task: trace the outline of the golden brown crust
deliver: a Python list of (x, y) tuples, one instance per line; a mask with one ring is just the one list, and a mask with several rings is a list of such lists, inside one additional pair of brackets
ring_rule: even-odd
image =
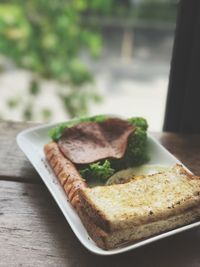
[(83, 207), (82, 207), (80, 203), (77, 207), (77, 212), (83, 224), (87, 230), (87, 231), (90, 236), (95, 242), (98, 246), (104, 249), (108, 249), (109, 248), (109, 244), (107, 244), (107, 240), (108, 234), (94, 223), (91, 221), (85, 212)]
[[(158, 190), (153, 192), (149, 190), (153, 184), (157, 185), (157, 181), (153, 181), (160, 175), (158, 182), (162, 183), (162, 186), (160, 190), (165, 190), (170, 182), (171, 178), (166, 178), (167, 184), (163, 183), (165, 177), (165, 173), (161, 174), (148, 176), (142, 187), (148, 192), (144, 195), (139, 194), (138, 199), (134, 197), (133, 208), (135, 203), (139, 203), (139, 198), (144, 197), (144, 201), (140, 204), (136, 204), (136, 212), (124, 213), (122, 208), (120, 213), (118, 202), (121, 199), (114, 200), (114, 195), (122, 192), (122, 188), (126, 188), (124, 192), (129, 192), (127, 190), (129, 186), (128, 184), (124, 185), (118, 185), (102, 188), (89, 189), (79, 191), (80, 200), (90, 218), (95, 224), (108, 233), (133, 226), (154, 222), (158, 220), (167, 219), (172, 216), (177, 215), (200, 205), (200, 179), (187, 171), (179, 164), (172, 169), (169, 175), (174, 174), (181, 179), (181, 175), (185, 176), (184, 181), (176, 183), (178, 187), (181, 184), (184, 190), (184, 194), (179, 190), (175, 193), (168, 191), (164, 193)], [(152, 193), (157, 194), (157, 201), (152, 202), (152, 207), (148, 200)], [(138, 187), (132, 187), (140, 193), (142, 180)], [(132, 211), (132, 203), (127, 203), (131, 208), (126, 212)], [(171, 200), (167, 202), (170, 192), (172, 195)], [(100, 199), (101, 196), (102, 204), (96, 199)], [(109, 212), (103, 212), (107, 210), (106, 207), (109, 207)], [(108, 195), (113, 194), (112, 200)], [(116, 214), (111, 217), (113, 210)], [(110, 206), (110, 203), (114, 203), (114, 206)], [(133, 192), (138, 193), (135, 191), (129, 193), (132, 194)], [(103, 202), (103, 194), (105, 197)], [(95, 205), (99, 203), (100, 206)], [(129, 183), (135, 183), (134, 181)], [(162, 204), (158, 204), (162, 201)], [(148, 202), (148, 205), (144, 204)], [(171, 188), (173, 191), (173, 186)], [(179, 181), (179, 178), (176, 179)], [(117, 210), (117, 213), (114, 211)]]
[(85, 210), (90, 217), (91, 221), (95, 224), (102, 229), (103, 229), (108, 232), (112, 231), (111, 230), (111, 226), (109, 220), (107, 219), (105, 214), (101, 211), (97, 210), (97, 209), (94, 204), (88, 197), (84, 190), (80, 190), (78, 193), (79, 195), (80, 201)]
[(168, 219), (160, 220), (153, 222), (137, 226), (133, 226), (128, 229), (124, 229), (114, 232), (108, 233), (95, 224), (88, 215), (83, 207), (79, 205), (77, 210), (78, 214), (82, 221), (90, 236), (96, 243), (100, 247), (106, 250), (133, 244), (134, 243), (145, 239), (146, 238), (151, 237), (158, 234), (161, 234), (166, 231), (175, 229), (176, 228), (194, 222), (200, 218), (200, 208), (197, 207), (193, 209), (184, 212), (184, 213), (169, 217)]
[[(134, 222), (131, 222), (128, 226), (128, 223), (125, 227), (121, 227), (121, 223), (120, 225), (112, 225), (112, 222), (108, 220), (107, 216), (102, 211), (98, 210), (94, 204), (88, 197), (82, 198), (83, 194), (82, 195), (83, 190), (81, 190), (77, 193), (79, 194), (80, 201), (89, 217), (92, 222), (105, 231), (109, 233), (128, 228), (132, 225), (138, 226), (142, 224), (146, 224), (156, 222), (157, 220), (161, 220), (170, 218), (172, 216), (180, 214), (180, 213), (191, 209), (200, 205), (200, 200), (199, 198), (198, 202), (193, 200), (192, 198), (190, 199), (184, 199), (181, 204), (180, 202), (174, 204), (174, 205), (163, 212), (154, 216), (155, 215), (150, 213), (145, 217), (141, 216), (141, 217), (136, 218)], [(178, 206), (182, 205), (182, 207)]]
[(44, 146), (44, 152), (48, 161), (52, 168), (55, 174), (59, 180), (65, 191), (69, 199), (69, 200), (75, 208), (79, 200), (77, 193), (80, 189), (81, 188), (86, 187), (86, 185), (85, 181), (81, 176), (73, 163), (64, 156), (59, 149), (57, 143), (55, 142), (50, 142)]

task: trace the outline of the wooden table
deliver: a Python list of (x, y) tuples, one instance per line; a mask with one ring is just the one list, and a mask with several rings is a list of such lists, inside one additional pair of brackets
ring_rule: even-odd
[[(180, 267), (200, 267), (200, 227), (156, 242), (130, 252), (115, 256), (109, 256), (105, 257), (93, 255), (84, 248), (79, 242), (71, 230), (67, 222), (48, 191), (33, 168), (22, 153), (18, 148), (15, 139), (17, 133), (26, 128), (33, 125), (24, 123), (0, 122), (0, 266), (43, 266), (70, 266), (104, 266), (125, 266)], [(163, 133), (159, 134), (154, 134), (161, 143), (195, 173), (200, 175), (200, 135), (183, 135), (168, 133)]]

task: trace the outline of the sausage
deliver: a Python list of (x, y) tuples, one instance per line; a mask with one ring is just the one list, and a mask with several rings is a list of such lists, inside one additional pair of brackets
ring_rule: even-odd
[(75, 196), (80, 188), (82, 188), (86, 187), (86, 183), (85, 182), (80, 180), (77, 180), (73, 182), (72, 185), (71, 189), (68, 191), (68, 196), (70, 201), (72, 201), (72, 200)]
[(84, 179), (83, 179), (73, 163), (65, 157), (59, 149), (59, 148), (56, 142), (50, 142), (44, 146), (44, 152), (49, 163), (64, 189), (72, 206), (76, 208), (79, 202), (78, 191), (82, 188), (87, 187), (87, 185)]
[(78, 194), (76, 195), (75, 196), (72, 200), (71, 203), (74, 208), (78, 211), (80, 207), (81, 203), (80, 205), (80, 200)]

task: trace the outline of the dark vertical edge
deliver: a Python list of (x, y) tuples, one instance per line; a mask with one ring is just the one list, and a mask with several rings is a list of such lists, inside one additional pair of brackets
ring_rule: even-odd
[[(196, 61), (200, 53), (200, 15), (200, 0), (181, 0), (178, 9), (177, 21), (171, 66), (168, 92), (163, 131), (184, 132), (198, 132), (193, 117), (189, 116), (195, 108), (194, 106), (197, 95), (195, 93), (199, 85), (199, 92), (200, 90), (200, 63)], [(198, 71), (194, 72), (198, 65), (199, 66)], [(195, 98), (191, 97), (195, 95)]]

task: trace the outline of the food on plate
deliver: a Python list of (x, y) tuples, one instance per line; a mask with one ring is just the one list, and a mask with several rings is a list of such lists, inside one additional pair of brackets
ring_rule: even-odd
[(93, 117), (77, 119), (60, 125), (51, 130), (50, 135), (53, 140), (44, 146), (44, 152), (49, 163), (65, 191), (70, 202), (77, 212), (89, 234), (99, 247), (106, 249), (112, 249), (128, 243), (137, 241), (192, 222), (200, 218), (200, 177), (195, 176), (184, 169), (180, 164), (171, 168), (157, 165), (145, 165), (151, 155), (147, 155), (147, 130), (148, 126), (146, 120), (142, 118), (133, 118), (125, 120), (114, 117), (101, 115)]
[(82, 122), (77, 124), (72, 127), (66, 128), (59, 139), (57, 143), (59, 148), (66, 157), (76, 164), (87, 164), (108, 158), (118, 159), (122, 158), (126, 150), (128, 138), (132, 132), (133, 134), (136, 126), (132, 125), (127, 121), (116, 118), (109, 118), (101, 122)]
[(80, 203), (78, 210), (79, 215), (88, 232), (95, 242), (101, 247), (105, 249), (111, 249), (128, 243), (137, 241), (192, 222), (200, 218), (200, 177), (195, 176), (186, 171), (181, 165), (177, 165), (172, 168), (152, 175), (146, 175), (142, 178), (137, 180), (133, 180), (127, 183), (107, 186), (99, 186), (92, 188), (84, 188), (79, 190)]
[(45, 144), (44, 150), (46, 157), (49, 163), (54, 171), (55, 175), (57, 176), (67, 195), (69, 200), (74, 207), (78, 206), (79, 198), (78, 193), (78, 189), (86, 187), (86, 185), (85, 181), (81, 176), (72, 162), (65, 157), (63, 155), (60, 151), (56, 143), (52, 142), (46, 145)]
[[(54, 142), (58, 144), (59, 148), (63, 151), (66, 156), (71, 156), (72, 161), (75, 153), (74, 162), (82, 177), (86, 179), (88, 183), (95, 181), (93, 180), (100, 182), (101, 184), (105, 183), (108, 178), (116, 172), (122, 169), (140, 165), (148, 161), (147, 148), (147, 132), (148, 124), (144, 118), (135, 117), (127, 120), (123, 120), (104, 115), (99, 115), (94, 117), (83, 118), (60, 124), (59, 126), (54, 128), (50, 131), (50, 135)], [(67, 136), (67, 151), (63, 145), (64, 139), (66, 142), (66, 134)]]
[(95, 117), (83, 118), (61, 124), (50, 131), (50, 135), (53, 141), (45, 145), (44, 150), (47, 159), (59, 180), (63, 186), (65, 191), (68, 196), (71, 203), (75, 206), (77, 205), (78, 199), (77, 193), (80, 188), (86, 187), (86, 183), (92, 185), (101, 184), (105, 184), (106, 180), (118, 170), (132, 166), (140, 165), (148, 160), (146, 145), (147, 136), (146, 131), (148, 126), (146, 120), (142, 118), (133, 118), (125, 120), (109, 116), (100, 115)]

